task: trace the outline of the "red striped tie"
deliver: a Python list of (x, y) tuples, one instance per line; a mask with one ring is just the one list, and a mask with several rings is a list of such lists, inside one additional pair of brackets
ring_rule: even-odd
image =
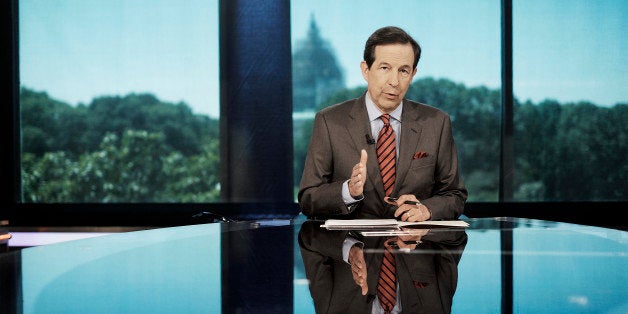
[(377, 157), (384, 187), (385, 192), (385, 196), (389, 196), (393, 190), (395, 179), (396, 150), (395, 147), (395, 135), (390, 123), (390, 114), (385, 114), (379, 117), (384, 122), (384, 126), (379, 133), (377, 143)]
[(390, 313), (394, 307), (396, 300), (396, 262), (390, 246), (386, 242), (385, 246), (385, 250), (377, 286), (378, 299), (385, 313)]

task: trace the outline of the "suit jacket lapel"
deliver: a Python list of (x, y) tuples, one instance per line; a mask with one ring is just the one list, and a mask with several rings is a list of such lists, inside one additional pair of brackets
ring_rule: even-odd
[(394, 194), (398, 194), (398, 187), (404, 180), (409, 170), (414, 152), (417, 151), (419, 140), (422, 128), (418, 121), (420, 115), (417, 109), (409, 107), (416, 105), (404, 100), (404, 105), (401, 120), (401, 135), (399, 152), (399, 156), (397, 156), (397, 164)]

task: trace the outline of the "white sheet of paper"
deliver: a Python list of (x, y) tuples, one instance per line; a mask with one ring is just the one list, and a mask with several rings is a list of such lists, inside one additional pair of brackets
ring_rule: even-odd
[(409, 222), (399, 221), (395, 219), (350, 219), (346, 220), (338, 219), (330, 219), (325, 221), (325, 222), (321, 227), (329, 229), (369, 229), (373, 228), (378, 229), (383, 229), (387, 228), (396, 229), (403, 227), (420, 226), (456, 227), (461, 227), (465, 228), (469, 226), (467, 222), (460, 220), (431, 221), (413, 222)]

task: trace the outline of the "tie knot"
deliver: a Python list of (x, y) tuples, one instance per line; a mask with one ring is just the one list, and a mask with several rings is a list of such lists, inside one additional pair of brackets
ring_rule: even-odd
[(383, 121), (384, 125), (388, 125), (390, 122), (390, 115), (388, 114), (384, 114), (380, 116), (380, 119)]

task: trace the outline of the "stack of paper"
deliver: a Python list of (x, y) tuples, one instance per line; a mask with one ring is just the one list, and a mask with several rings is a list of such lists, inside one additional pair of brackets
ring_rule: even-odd
[(460, 227), (464, 228), (470, 226), (467, 222), (460, 220), (434, 221), (410, 222), (399, 221), (395, 219), (350, 219), (346, 220), (336, 219), (330, 219), (325, 221), (325, 222), (321, 227), (331, 230), (392, 230), (399, 229), (403, 227)]

